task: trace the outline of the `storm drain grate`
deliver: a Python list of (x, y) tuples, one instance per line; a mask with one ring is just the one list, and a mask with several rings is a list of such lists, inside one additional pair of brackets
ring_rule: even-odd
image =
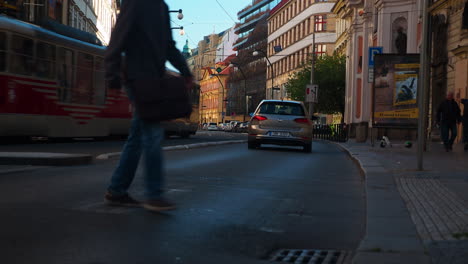
[(280, 249), (271, 257), (270, 261), (275, 262), (285, 263), (304, 264), (344, 264), (348, 262), (347, 259), (350, 255), (348, 251), (326, 250), (317, 250), (285, 249)]

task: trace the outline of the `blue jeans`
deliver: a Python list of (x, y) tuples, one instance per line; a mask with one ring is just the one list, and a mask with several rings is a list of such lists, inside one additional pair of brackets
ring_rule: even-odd
[[(128, 138), (124, 146), (121, 156), (119, 164), (113, 174), (108, 190), (112, 195), (121, 196), (126, 195), (135, 175), (141, 155), (143, 154), (144, 159), (145, 196), (150, 200), (161, 198), (164, 182), (163, 173), (163, 156), (161, 143), (164, 137), (164, 131), (162, 127), (159, 123), (150, 122), (146, 122), (140, 119), (136, 113), (134, 113)], [(129, 92), (129, 98), (133, 98)]]
[(452, 146), (457, 136), (457, 127), (456, 123), (451, 124), (445, 123), (441, 123), (441, 135), (442, 141), (443, 141), (445, 146), (448, 147)]

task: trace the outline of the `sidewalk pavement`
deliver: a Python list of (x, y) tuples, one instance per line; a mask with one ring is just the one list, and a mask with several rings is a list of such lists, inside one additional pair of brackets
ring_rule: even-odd
[(404, 147), (403, 142), (394, 143), (392, 147), (381, 148), (378, 143), (374, 148), (370, 143), (357, 143), (353, 141), (338, 144), (348, 152), (353, 159), (359, 163), (366, 177), (367, 207), (367, 228), (365, 237), (361, 243), (353, 262), (357, 264), (376, 263), (422, 263), (449, 264), (468, 263), (468, 152), (464, 152), (461, 144), (454, 147), (454, 151), (447, 154), (440, 143), (430, 143), (428, 150), (424, 155), (424, 171), (416, 171), (417, 166), (416, 145), (409, 149)]

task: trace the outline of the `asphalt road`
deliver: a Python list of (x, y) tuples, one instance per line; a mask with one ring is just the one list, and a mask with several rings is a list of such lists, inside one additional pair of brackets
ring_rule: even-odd
[[(120, 152), (125, 142), (125, 139), (104, 139), (96, 140), (92, 138), (85, 138), (83, 139), (72, 139), (57, 141), (14, 141), (4, 140), (0, 145), (0, 152), (42, 152), (61, 153), (84, 154), (90, 154), (94, 156), (105, 153)], [(198, 131), (196, 135), (193, 135), (188, 138), (182, 138), (174, 136), (166, 139), (163, 142), (163, 146), (170, 146), (219, 141), (236, 140), (242, 140), (247, 139), (247, 135), (239, 133), (228, 133), (220, 131)]]
[[(102, 200), (107, 182), (118, 160), (110, 160), (87, 166), (41, 168), (33, 171), (0, 175), (0, 209), (1, 215), (0, 236), (1, 262), (6, 264), (21, 263), (49, 264), (53, 263), (120, 264), (187, 263), (191, 264), (250, 263), (265, 263), (270, 253), (283, 248), (354, 250), (363, 236), (365, 225), (365, 202), (363, 180), (358, 169), (347, 155), (331, 144), (316, 142), (312, 154), (306, 154), (300, 151), (281, 148), (266, 148), (258, 150), (247, 150), (246, 144), (229, 145), (181, 151), (166, 152), (167, 188), (167, 197), (178, 204), (178, 210), (162, 214), (151, 213), (139, 208), (131, 209), (105, 206)], [(141, 198), (142, 190), (141, 171), (130, 192), (137, 198)]]

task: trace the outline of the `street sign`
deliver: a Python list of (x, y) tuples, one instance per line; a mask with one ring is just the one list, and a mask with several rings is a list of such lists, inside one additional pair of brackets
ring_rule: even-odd
[(369, 58), (368, 65), (373, 67), (374, 65), (374, 56), (377, 54), (382, 54), (383, 52), (383, 47), (369, 47)]
[(306, 86), (306, 95), (305, 102), (312, 103), (318, 103), (318, 85), (310, 85), (310, 84)]
[(369, 47), (369, 51), (368, 70), (368, 81), (369, 83), (373, 83), (374, 79), (374, 58), (376, 54), (382, 54), (383, 52), (383, 47)]

